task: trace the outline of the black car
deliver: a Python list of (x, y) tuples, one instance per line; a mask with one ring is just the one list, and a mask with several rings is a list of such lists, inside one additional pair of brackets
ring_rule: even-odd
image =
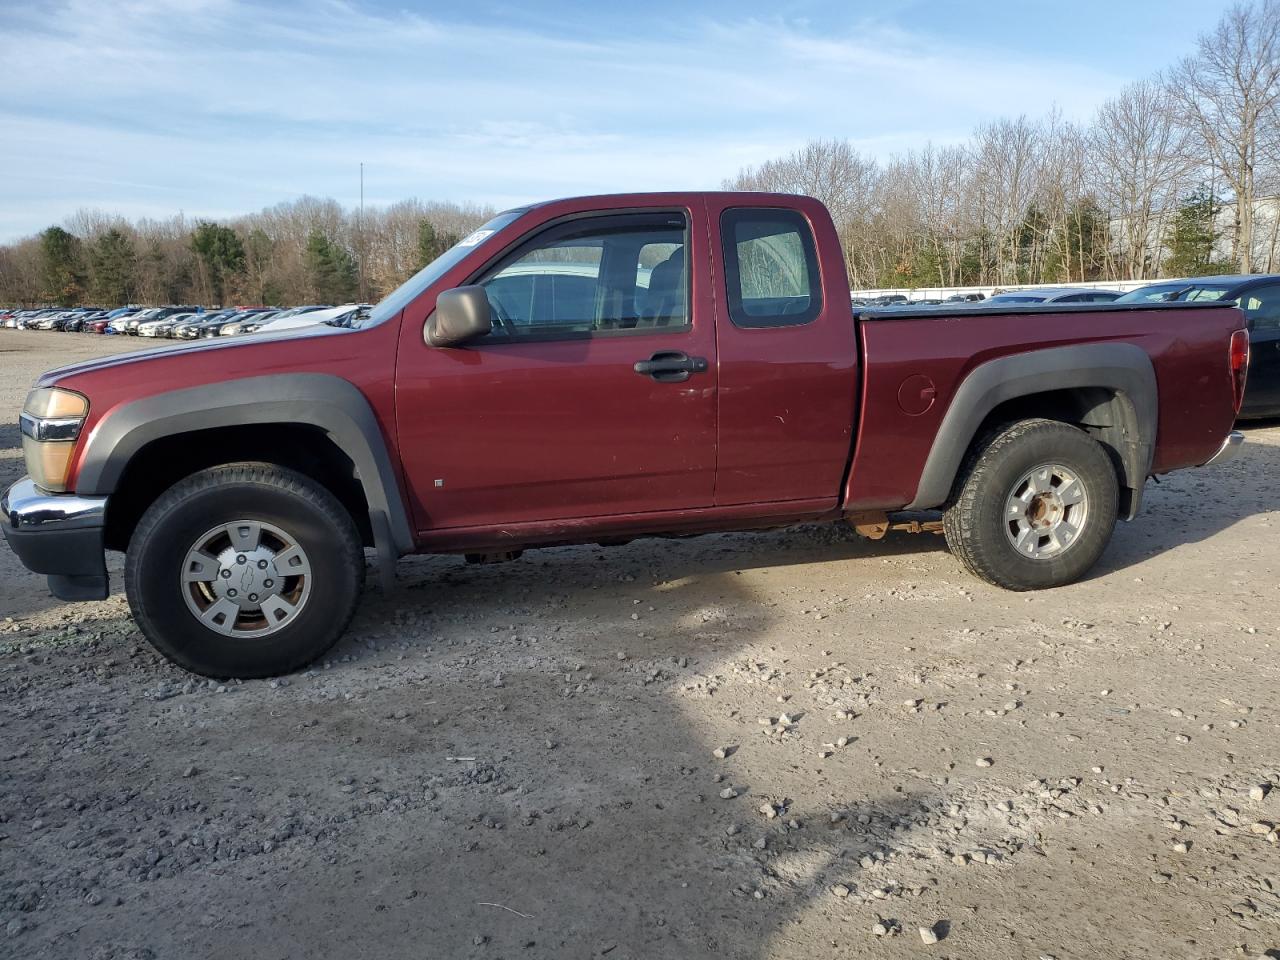
[(181, 323), (176, 324), (169, 332), (170, 336), (180, 339), (196, 339), (201, 336), (202, 328), (207, 324), (223, 321), (230, 321), (238, 313), (233, 307), (222, 310), (198, 314)]
[(1245, 395), (1240, 418), (1280, 417), (1280, 275), (1223, 275), (1164, 281), (1131, 291), (1118, 299), (1116, 303), (1154, 303), (1172, 301), (1237, 301), (1247, 320), (1250, 336), (1250, 357)]
[(60, 328), (65, 332), (82, 332), (86, 323), (104, 317), (106, 312), (99, 308), (84, 308), (66, 319)]
[(219, 336), (223, 328), (233, 323), (245, 321), (257, 315), (275, 312), (273, 308), (256, 308), (252, 309), (236, 309), (229, 315), (204, 322), (199, 325), (198, 336), (202, 338), (210, 338)]

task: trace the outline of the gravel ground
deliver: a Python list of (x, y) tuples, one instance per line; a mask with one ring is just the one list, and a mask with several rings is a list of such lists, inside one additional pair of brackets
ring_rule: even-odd
[[(1280, 425), (1250, 426), (1247, 452), (1232, 465), (1166, 477), (1087, 582), (1030, 596), (1002, 592), (967, 577), (936, 537), (895, 536), (875, 545), (827, 528), (534, 551), (512, 564), (474, 567), (454, 558), (409, 558), (393, 597), (371, 587), (348, 637), (318, 669), (278, 680), (217, 685), (168, 666), (140, 638), (118, 593), (102, 603), (63, 605), (0, 547), (0, 956), (102, 958), (364, 956), (380, 958), (951, 958), (1280, 957), (1280, 612)], [(30, 380), (46, 365), (137, 344), (116, 338), (0, 331), (0, 407), (12, 421)], [(21, 473), (16, 427), (0, 427), (0, 481)]]

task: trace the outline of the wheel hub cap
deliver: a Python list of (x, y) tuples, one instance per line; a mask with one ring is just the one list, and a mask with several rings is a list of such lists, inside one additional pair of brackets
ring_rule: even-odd
[(297, 617), (310, 595), (312, 581), (309, 560), (300, 545), (281, 528), (260, 521), (238, 520), (216, 526), (201, 536), (186, 554), (181, 577), (182, 593), (189, 609), (206, 627), (222, 634), (239, 637), (258, 637), (277, 632)]
[(212, 584), (214, 593), (221, 598), (226, 598), (237, 604), (242, 611), (260, 609), (266, 598), (279, 594), (282, 579), (275, 566), (275, 551), (261, 545), (248, 553), (241, 553), (230, 546), (218, 555), (218, 574)]
[(1020, 478), (1007, 497), (1004, 517), (1006, 534), (1013, 547), (1023, 556), (1037, 560), (1054, 559), (1072, 547), (1078, 540), (1084, 528), (1088, 513), (1088, 498), (1083, 483), (1073, 471), (1059, 464), (1049, 463), (1035, 467)]

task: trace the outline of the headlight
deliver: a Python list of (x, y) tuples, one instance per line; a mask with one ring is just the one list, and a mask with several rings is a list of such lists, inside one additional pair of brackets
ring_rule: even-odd
[(30, 392), (20, 418), (24, 455), (28, 472), (36, 486), (51, 492), (65, 491), (73, 450), (89, 409), (88, 400), (80, 394), (58, 388), (40, 388)]

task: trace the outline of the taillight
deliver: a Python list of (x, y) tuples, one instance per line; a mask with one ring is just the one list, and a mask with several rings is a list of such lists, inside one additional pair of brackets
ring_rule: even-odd
[(1240, 411), (1243, 400), (1249, 363), (1250, 343), (1248, 331), (1243, 328), (1234, 332), (1231, 337), (1229, 350), (1230, 366), (1232, 378), (1234, 407), (1236, 414)]

